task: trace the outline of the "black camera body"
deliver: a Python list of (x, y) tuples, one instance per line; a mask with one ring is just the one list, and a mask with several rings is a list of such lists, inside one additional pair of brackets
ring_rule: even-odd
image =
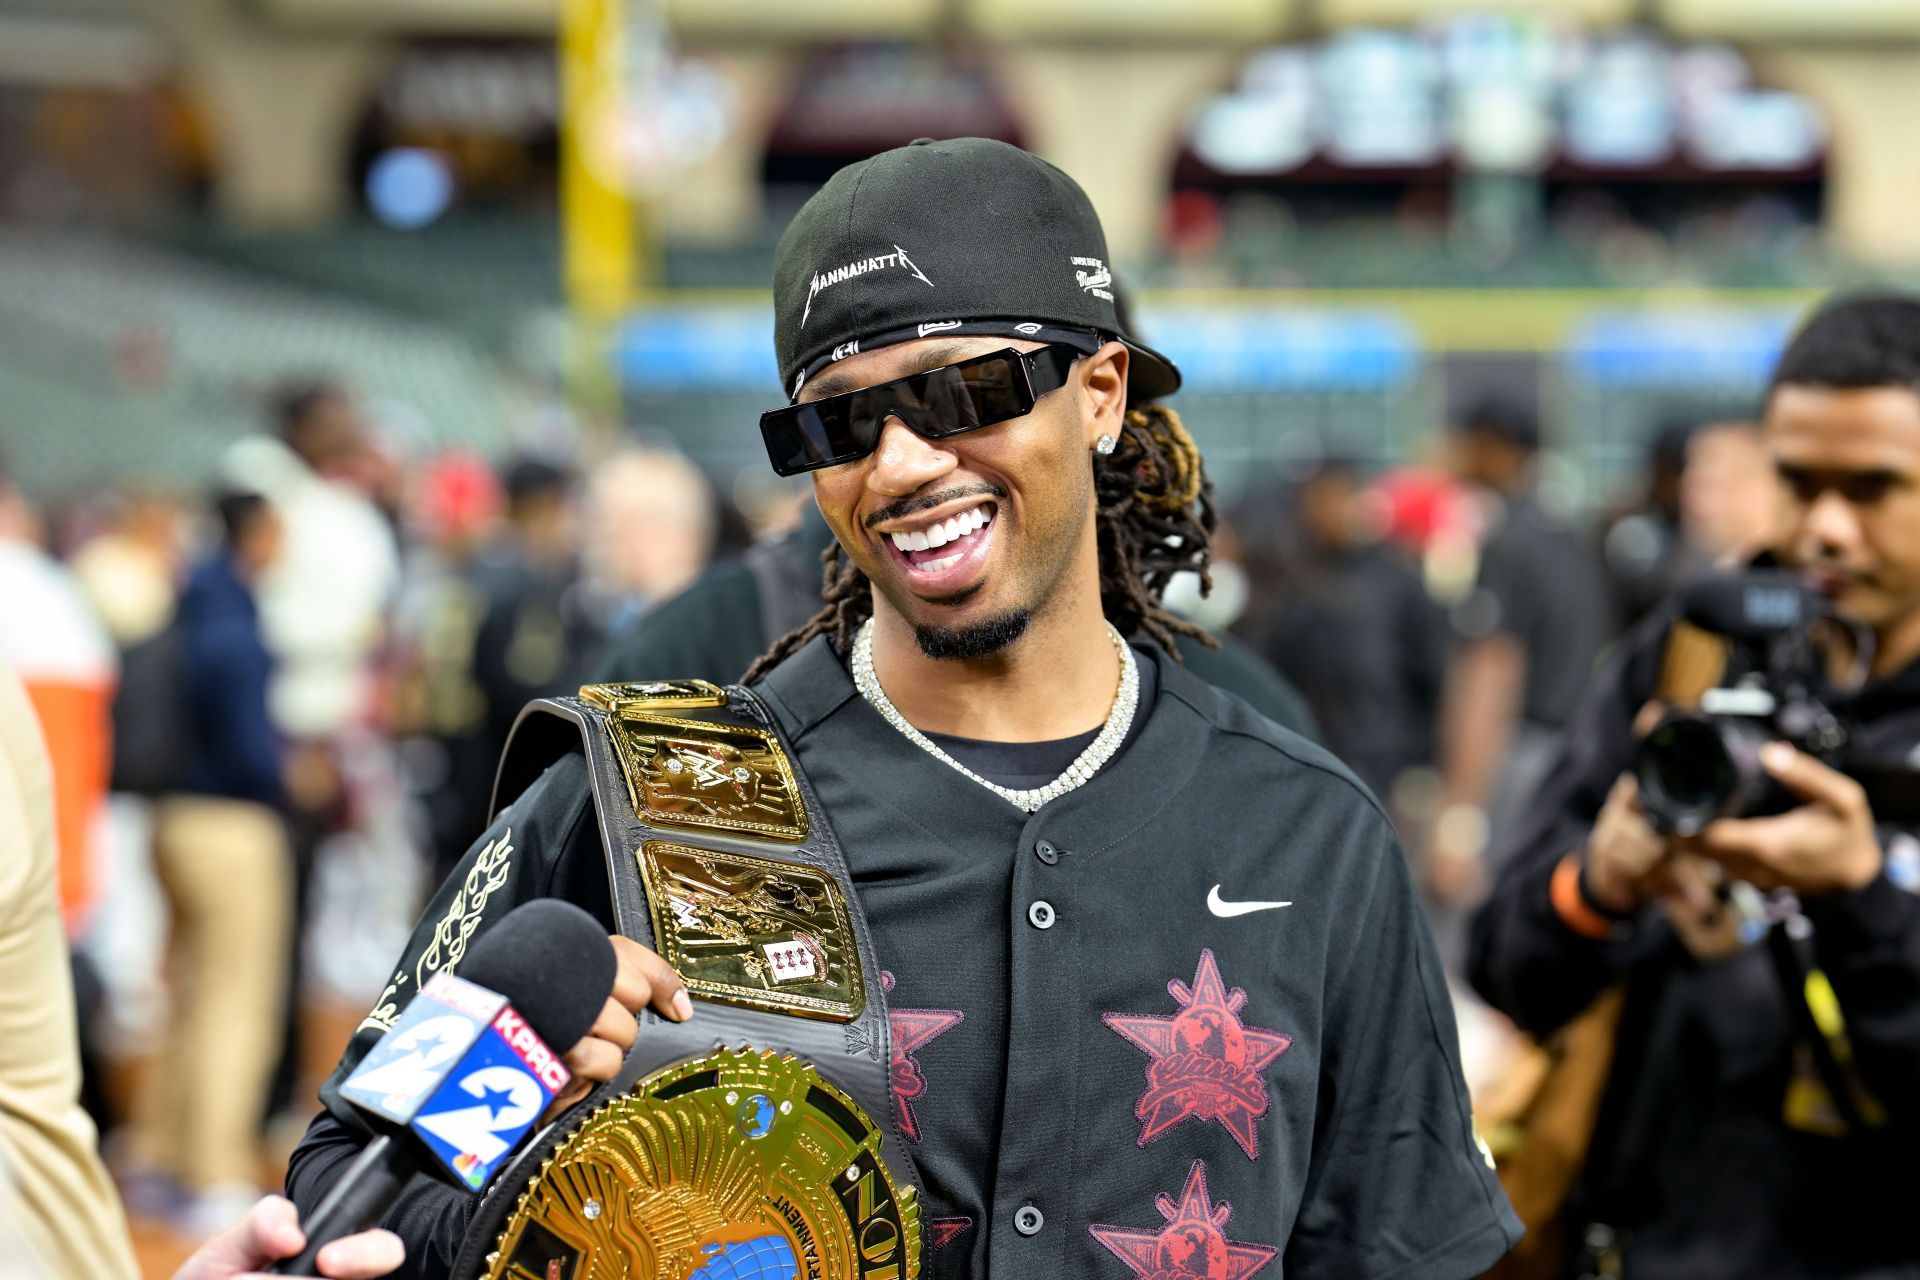
[(1634, 767), (1642, 807), (1654, 829), (1668, 835), (1693, 835), (1718, 818), (1744, 818), (1784, 812), (1800, 803), (1760, 765), (1759, 749), (1778, 740), (1847, 772), (1848, 726), (1828, 705), (1834, 692), (1830, 669), (1831, 650), (1821, 639), (1851, 632), (1855, 660), (1868, 653), (1869, 639), (1830, 611), (1824, 598), (1786, 571), (1764, 569), (1697, 580), (1680, 594), (1681, 615), (1687, 622), (1730, 642), (1721, 684), (1703, 693), (1698, 710), (1670, 710), (1642, 742)]

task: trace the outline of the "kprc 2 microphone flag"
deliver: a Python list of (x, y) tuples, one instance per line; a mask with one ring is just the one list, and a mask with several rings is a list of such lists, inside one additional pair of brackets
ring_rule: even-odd
[(411, 1129), (460, 1184), (479, 1191), (571, 1077), (557, 1056), (499, 994), (443, 972), (435, 975), (340, 1089), (343, 1096), (364, 1109)]

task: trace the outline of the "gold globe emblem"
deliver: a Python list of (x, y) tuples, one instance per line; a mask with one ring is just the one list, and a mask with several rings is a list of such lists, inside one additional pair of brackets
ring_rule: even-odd
[(853, 1100), (802, 1060), (768, 1051), (724, 1050), (659, 1071), (590, 1115), (558, 1148), (523, 1193), (488, 1263), (487, 1280), (916, 1280), (920, 1272), (920, 1212), (914, 1187), (897, 1185), (881, 1159), (882, 1132)]

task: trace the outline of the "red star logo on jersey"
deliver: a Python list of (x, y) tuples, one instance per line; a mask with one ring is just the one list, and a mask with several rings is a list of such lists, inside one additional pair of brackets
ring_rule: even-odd
[(1138, 1142), (1142, 1148), (1184, 1119), (1219, 1120), (1250, 1159), (1258, 1157), (1257, 1119), (1267, 1111), (1270, 1101), (1261, 1071), (1291, 1045), (1291, 1036), (1244, 1024), (1238, 1015), (1247, 998), (1241, 988), (1225, 989), (1211, 949), (1202, 949), (1192, 988), (1174, 979), (1167, 988), (1182, 1010), (1170, 1016), (1105, 1014), (1102, 1021), (1150, 1056), (1146, 1086), (1134, 1109), (1143, 1126)]
[(1210, 1200), (1203, 1161), (1194, 1161), (1178, 1205), (1166, 1194), (1156, 1196), (1156, 1207), (1167, 1224), (1159, 1232), (1093, 1224), (1089, 1229), (1098, 1242), (1130, 1267), (1134, 1275), (1155, 1280), (1246, 1280), (1271, 1262), (1279, 1251), (1274, 1247), (1230, 1241), (1222, 1230), (1233, 1212), (1225, 1201), (1215, 1206)]
[[(890, 1008), (888, 1012), (891, 1045), (890, 1060), (890, 1080), (902, 1132), (910, 1140), (918, 1142), (922, 1136), (912, 1104), (926, 1093), (928, 1084), (913, 1053), (964, 1019), (961, 1011)], [(884, 990), (891, 991), (896, 983), (893, 975), (883, 970), (881, 977)]]
[(930, 1219), (927, 1225), (932, 1248), (942, 1249), (973, 1226), (973, 1218), (966, 1216)]

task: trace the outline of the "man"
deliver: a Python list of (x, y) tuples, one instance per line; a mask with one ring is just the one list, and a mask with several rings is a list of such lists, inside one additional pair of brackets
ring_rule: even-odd
[[(1624, 1256), (1596, 1270), (1637, 1280), (1917, 1276), (1920, 1263), (1910, 1224), (1920, 1092), (1920, 852), (1915, 833), (1877, 822), (1858, 784), (1779, 743), (1761, 759), (1801, 805), (1784, 816), (1717, 820), (1692, 840), (1663, 839), (1652, 831), (1627, 771), (1666, 664), (1674, 614), (1670, 606), (1626, 638), (1591, 687), (1517, 833), (1498, 883), (1472, 925), (1472, 981), (1485, 997), (1536, 1036), (1555, 1031), (1616, 983), (1627, 993), (1594, 1145), (1569, 1208), (1576, 1233)], [(1763, 433), (1783, 490), (1769, 555), (1828, 596), (1835, 611), (1870, 629), (1876, 641), (1870, 681), (1837, 710), (1857, 720), (1856, 742), (1875, 758), (1908, 759), (1920, 739), (1920, 299), (1887, 297), (1834, 301), (1814, 315), (1782, 354), (1765, 407)], [(1784, 989), (1765, 949), (1724, 934), (1731, 911), (1710, 888), (1717, 877), (1796, 895), (1815, 963), (1837, 1000), (1838, 1020), (1828, 1024), (1860, 1092), (1861, 1127), (1846, 1124), (1814, 1067), (1821, 1049), (1796, 1021), (1795, 1006), (1827, 1007), (1819, 992)]]
[[(651, 609), (613, 638), (595, 665), (595, 681), (609, 681), (651, 672), (672, 671), (721, 683), (733, 682), (774, 642), (809, 619), (822, 606), (821, 559), (835, 538), (816, 508), (809, 502), (796, 529), (758, 542), (741, 555), (716, 561), (687, 590)], [(1199, 677), (1238, 696), (1279, 725), (1318, 741), (1319, 729), (1301, 693), (1242, 643), (1230, 635), (1216, 636), (1219, 648), (1211, 648), (1192, 636), (1175, 635), (1180, 660)]]
[(1580, 532), (1541, 508), (1533, 493), (1540, 434), (1536, 420), (1517, 408), (1490, 402), (1465, 414), (1454, 432), (1455, 466), (1481, 498), (1484, 526), (1475, 588), (1452, 610), (1458, 645), (1448, 677), (1440, 728), (1445, 803), (1432, 834), (1429, 884), (1442, 903), (1462, 904), (1475, 896), (1483, 880), (1482, 860), (1492, 836), (1496, 843), (1538, 781), (1588, 678), (1595, 658), (1614, 633), (1607, 586), (1599, 559)]
[[(1176, 416), (1153, 401), (1179, 385), (1167, 361), (1116, 334), (1101, 230), (1085, 195), (1061, 172), (1004, 143), (968, 139), (903, 147), (842, 170), (803, 210), (782, 239), (775, 270), (776, 344), (791, 403), (762, 422), (776, 470), (807, 471), (836, 544), (823, 609), (749, 672), (844, 847), (894, 1007), (894, 1121), (918, 1162), (930, 1276), (1277, 1275), (1469, 1277), (1485, 1269), (1518, 1235), (1471, 1129), (1449, 1004), (1399, 849), (1378, 806), (1332, 758), (1188, 674), (1165, 650), (1186, 625), (1159, 606), (1155, 590), (1177, 571), (1204, 568), (1210, 516), (1198, 453)], [(437, 898), (379, 1009), (342, 1064), (350, 1069), (424, 973), (447, 967), (433, 937), (466, 937), (517, 899), (553, 893), (609, 917), (608, 880), (579, 757), (566, 757), (502, 815)], [(675, 1022), (705, 1018), (658, 956), (621, 946), (617, 1008), (567, 1058), (588, 1078), (608, 1079), (636, 1032), (625, 1011), (649, 1005)], [(410, 1192), (389, 1220), (424, 1275), (444, 1267), (472, 1209), (454, 1191)], [(310, 1209), (361, 1141), (335, 1109), (312, 1129), (288, 1172), (295, 1203)]]
[(1330, 456), (1299, 479), (1289, 495), (1270, 490), (1251, 496), (1236, 523), (1252, 576), (1261, 584), (1260, 598), (1239, 625), (1273, 666), (1308, 695), (1325, 744), (1378, 795), (1391, 798), (1396, 780), (1409, 769), (1432, 764), (1435, 712), (1443, 676), (1446, 645), (1444, 617), (1403, 555), (1381, 544), (1376, 521), (1371, 521), (1358, 463)]
[(286, 935), (292, 910), (292, 868), (283, 812), (281, 748), (267, 708), (274, 665), (264, 639), (255, 593), (280, 556), (283, 534), (279, 516), (258, 494), (227, 492), (215, 499), (222, 532), (221, 546), (193, 570), (178, 607), (178, 662), (190, 741), (175, 745), (183, 761), (177, 784), (155, 809), (154, 865), (172, 911), (169, 1034), (141, 1110), (138, 1147), (142, 1165), (170, 1176), (192, 1197), (182, 1225), (202, 1236), (239, 1216), (258, 1196), (259, 1131), (276, 1054), (283, 1009)]

